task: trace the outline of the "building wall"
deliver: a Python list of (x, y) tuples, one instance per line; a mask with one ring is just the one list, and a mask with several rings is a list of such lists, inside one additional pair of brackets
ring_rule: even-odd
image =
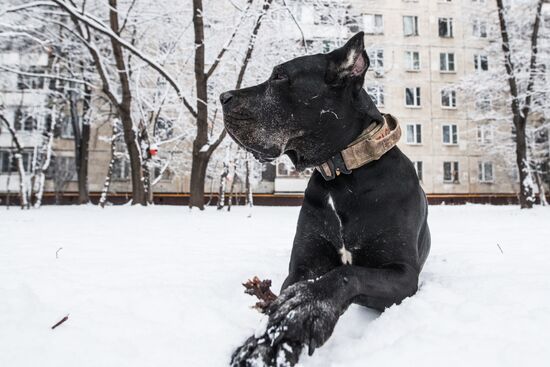
[[(517, 184), (499, 163), (487, 157), (477, 142), (477, 123), (468, 118), (474, 107), (460, 91), (456, 92), (456, 108), (446, 108), (441, 105), (441, 89), (460, 83), (462, 76), (475, 72), (474, 55), (483, 53), (491, 40), (500, 36), (490, 29), (491, 21), (490, 16), (494, 16), (495, 4), (491, 1), (454, 0), (450, 1), (439, 0), (395, 1), (373, 0), (351, 0), (351, 14), (357, 18), (358, 29), (365, 31), (365, 45), (371, 55), (374, 50), (383, 50), (383, 68), (376, 71), (376, 64), (371, 56), (371, 67), (366, 76), (365, 88), (380, 86), (384, 89), (384, 103), (378, 107), (382, 112), (392, 114), (400, 120), (403, 133), (399, 146), (412, 161), (421, 161), (423, 168), (421, 184), (427, 193), (515, 193)], [(446, 183), (443, 179), (443, 165), (444, 161), (459, 161), (459, 183)], [(458, 144), (442, 144), (442, 128), (443, 124), (456, 124), (458, 128)], [(405, 87), (420, 87), (421, 106), (412, 108), (405, 105)], [(406, 124), (421, 124), (423, 141), (419, 144), (407, 144)], [(478, 166), (479, 161), (490, 161), (493, 165), (493, 182), (487, 183), (480, 182)], [(303, 189), (304, 185), (295, 177), (278, 176), (279, 186), (288, 191)], [(418, 16), (418, 36), (404, 36), (404, 16)], [(420, 56), (420, 69), (412, 71), (406, 68), (405, 51), (418, 51)], [(452, 18), (453, 36), (447, 39), (439, 36), (439, 18)], [(440, 53), (453, 53), (455, 69), (451, 72), (440, 71)], [(472, 24), (475, 18), (487, 22), (487, 38), (474, 37)], [(366, 27), (370, 15), (382, 15), (383, 26), (372, 30)]]
[[(374, 67), (368, 72), (365, 87), (380, 85), (384, 90), (384, 104), (379, 107), (381, 111), (396, 116), (400, 121), (404, 134), (398, 146), (414, 161), (421, 161), (423, 166), (422, 185), (427, 193), (463, 194), (468, 193), (515, 193), (517, 184), (498, 162), (493, 162), (493, 183), (478, 182), (478, 162), (488, 160), (482, 147), (477, 142), (477, 123), (469, 117), (475, 106), (467, 104), (464, 94), (457, 90), (457, 108), (442, 108), (440, 90), (459, 82), (464, 75), (474, 72), (474, 54), (482, 53), (492, 39), (499, 36), (489, 31), (488, 38), (484, 39), (472, 36), (472, 19), (486, 19), (494, 13), (494, 1), (444, 0), (393, 1), (375, 0), (350, 0), (349, 15), (356, 18), (358, 30), (364, 30), (366, 16), (370, 14), (383, 15), (382, 33), (365, 35), (365, 43), (369, 51), (382, 48), (384, 55), (383, 73), (375, 73)], [(107, 140), (111, 135), (111, 123), (102, 123), (99, 119), (94, 121), (90, 146), (89, 187), (92, 192), (101, 191), (110, 160), (110, 145)], [(304, 175), (291, 174), (276, 174), (274, 180), (266, 179), (257, 185), (256, 192), (278, 193), (303, 191), (308, 178)], [(308, 40), (323, 41), (333, 33), (340, 41), (352, 35), (355, 29), (347, 29), (344, 36), (342, 26), (333, 27), (332, 33), (329, 26), (315, 24), (308, 11), (301, 11), (298, 19), (303, 25), (302, 30)], [(182, 193), (189, 191), (189, 175), (176, 174), (169, 180), (161, 180), (155, 187), (155, 192)], [(22, 55), (0, 53), (0, 64), (15, 66), (26, 63), (44, 65), (46, 61), (43, 55)], [(458, 183), (444, 183), (443, 178), (443, 165), (444, 161), (458, 161), (460, 170)], [(445, 146), (442, 141), (442, 124), (456, 124), (458, 128), (458, 144)], [(421, 104), (417, 109), (405, 106), (405, 87), (421, 87)], [(406, 144), (406, 124), (420, 124), (422, 128), (422, 142), (418, 144)], [(56, 139), (54, 147), (57, 156), (74, 156), (74, 147), (72, 139)], [(0, 97), (8, 111), (21, 101), (19, 92), (4, 88), (0, 93)], [(438, 19), (440, 18), (453, 18), (453, 38), (441, 38), (438, 33)], [(418, 16), (418, 36), (404, 36), (403, 16)], [(455, 72), (440, 72), (440, 56), (441, 52), (454, 52)], [(418, 51), (420, 55), (420, 68), (416, 71), (407, 70), (405, 62), (405, 51)], [(110, 188), (112, 192), (128, 192), (132, 189), (129, 180), (113, 180)], [(30, 92), (25, 95), (24, 104), (39, 105), (44, 100), (32, 95), (40, 92)], [(9, 135), (3, 129), (0, 138), (0, 148), (7, 148), (12, 144)], [(32, 146), (36, 134), (21, 132), (24, 145)], [(0, 174), (0, 192), (6, 191), (6, 174)], [(217, 190), (218, 182), (206, 181), (206, 191)], [(65, 187), (65, 191), (76, 191), (76, 182), (70, 180)], [(16, 191), (18, 187), (17, 179), (12, 177), (10, 190)], [(48, 180), (46, 191), (54, 191), (53, 183)], [(15, 74), (2, 73), (3, 77), (15, 78)], [(312, 6), (306, 0), (301, 6), (305, 7)]]

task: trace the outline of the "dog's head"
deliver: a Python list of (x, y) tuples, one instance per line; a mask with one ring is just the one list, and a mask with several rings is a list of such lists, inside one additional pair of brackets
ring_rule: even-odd
[(248, 88), (222, 93), (220, 99), (223, 106), (225, 127), (232, 138), (262, 162), (271, 161), (286, 153), (299, 170), (322, 163), (347, 146), (373, 120), (381, 121), (382, 117), (362, 87), (365, 74), (369, 66), (369, 60), (364, 48), (363, 31), (350, 39), (344, 46), (329, 53), (299, 57), (274, 67), (271, 77), (265, 82)]

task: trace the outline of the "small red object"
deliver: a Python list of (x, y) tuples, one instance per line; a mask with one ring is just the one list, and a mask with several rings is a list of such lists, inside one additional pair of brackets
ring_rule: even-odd
[(156, 156), (158, 152), (158, 147), (155, 145), (151, 145), (149, 148), (149, 152), (150, 156)]

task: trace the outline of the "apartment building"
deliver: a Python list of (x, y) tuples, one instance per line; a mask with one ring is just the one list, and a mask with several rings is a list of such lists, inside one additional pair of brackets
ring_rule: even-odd
[[(368, 0), (364, 1), (351, 1), (350, 16), (355, 18), (350, 27), (350, 33), (361, 30), (365, 31), (365, 42), (371, 62), (371, 67), (367, 74), (365, 87), (381, 111), (395, 116), (400, 120), (403, 133), (399, 146), (413, 161), (425, 191), (430, 194), (514, 194), (517, 189), (517, 180), (510, 176), (509, 168), (485, 154), (485, 148), (492, 143), (494, 133), (485, 122), (470, 119), (471, 114), (478, 108), (483, 107), (483, 101), (469, 102), (464, 94), (458, 90), (457, 85), (466, 74), (487, 71), (492, 63), (485, 51), (492, 39), (499, 36), (491, 26), (495, 8), (493, 1), (479, 0), (405, 0), (398, 1)], [(278, 168), (275, 188), (284, 191), (303, 190), (306, 178), (288, 169), (282, 164)]]
[[(290, 4), (299, 28), (287, 18), (281, 21), (277, 42), (284, 44), (304, 38), (311, 51), (326, 52), (341, 45), (355, 32), (363, 31), (371, 65), (366, 78), (365, 87), (381, 111), (395, 116), (400, 120), (403, 133), (399, 146), (412, 160), (425, 191), (430, 195), (454, 197), (508, 195), (512, 198), (517, 189), (517, 180), (502, 161), (486, 154), (486, 148), (495, 142), (494, 131), (485, 122), (471, 118), (475, 111), (491, 101), (471, 101), (456, 86), (466, 74), (488, 71), (494, 63), (485, 52), (491, 41), (500, 36), (491, 27), (495, 4), (487, 0), (399, 0), (390, 2), (382, 0), (317, 1), (305, 0)], [(48, 119), (44, 113), (36, 122), (26, 121), (18, 111), (42, 108), (47, 102), (44, 97), (44, 80), (27, 78), (3, 72), (5, 84), (0, 91), (0, 98), (6, 114), (24, 140), (25, 146), (39, 147), (38, 141)], [(274, 195), (299, 194), (304, 190), (312, 170), (296, 173), (283, 156), (280, 162), (265, 167), (262, 180), (255, 188), (254, 192)], [(89, 191), (97, 193), (101, 191), (111, 156), (109, 143), (106, 138), (111, 135), (111, 124), (101, 123), (101, 116), (95, 116), (90, 142)], [(74, 164), (74, 147), (70, 122), (62, 119), (54, 146), (61, 171), (67, 172), (62, 181), (55, 183), (55, 172), (50, 173), (46, 188), (49, 192), (61, 190), (67, 193), (76, 191), (76, 174), (71, 174)], [(189, 190), (189, 174), (167, 171), (153, 173), (160, 178), (153, 191), (166, 195), (185, 195)], [(17, 191), (18, 179), (8, 178), (11, 139), (3, 128), (0, 132), (0, 193)], [(0, 56), (0, 64), (42, 69), (48, 64), (44, 54), (26, 58), (24, 53), (4, 50)], [(116, 159), (110, 190), (123, 195), (131, 190), (128, 160)], [(205, 192), (217, 191), (217, 177), (207, 180)], [(38, 151), (28, 150), (27, 164), (30, 171)], [(277, 23), (280, 13), (273, 13), (272, 20)], [(171, 133), (172, 129), (166, 128), (164, 133)]]

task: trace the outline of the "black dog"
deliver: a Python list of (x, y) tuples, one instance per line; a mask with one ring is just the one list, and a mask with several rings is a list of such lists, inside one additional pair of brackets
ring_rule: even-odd
[(314, 166), (318, 169), (310, 179), (299, 218), (287, 277), (278, 298), (268, 309), (269, 320), (264, 334), (259, 337), (252, 336), (232, 356), (231, 366), (248, 366), (264, 364), (270, 366), (295, 365), (303, 346), (307, 346), (310, 354), (330, 337), (339, 317), (351, 303), (382, 310), (416, 293), (419, 274), (428, 255), (430, 244), (430, 235), (427, 223), (427, 201), (411, 162), (395, 145), (400, 131), (397, 122), (390, 115), (381, 115), (362, 87), (369, 64), (361, 31), (340, 48), (329, 53), (300, 57), (275, 67), (269, 80), (254, 87), (223, 93), (220, 97), (223, 107), (225, 125), (229, 135), (262, 162), (272, 161), (283, 154), (288, 155), (298, 170)]

